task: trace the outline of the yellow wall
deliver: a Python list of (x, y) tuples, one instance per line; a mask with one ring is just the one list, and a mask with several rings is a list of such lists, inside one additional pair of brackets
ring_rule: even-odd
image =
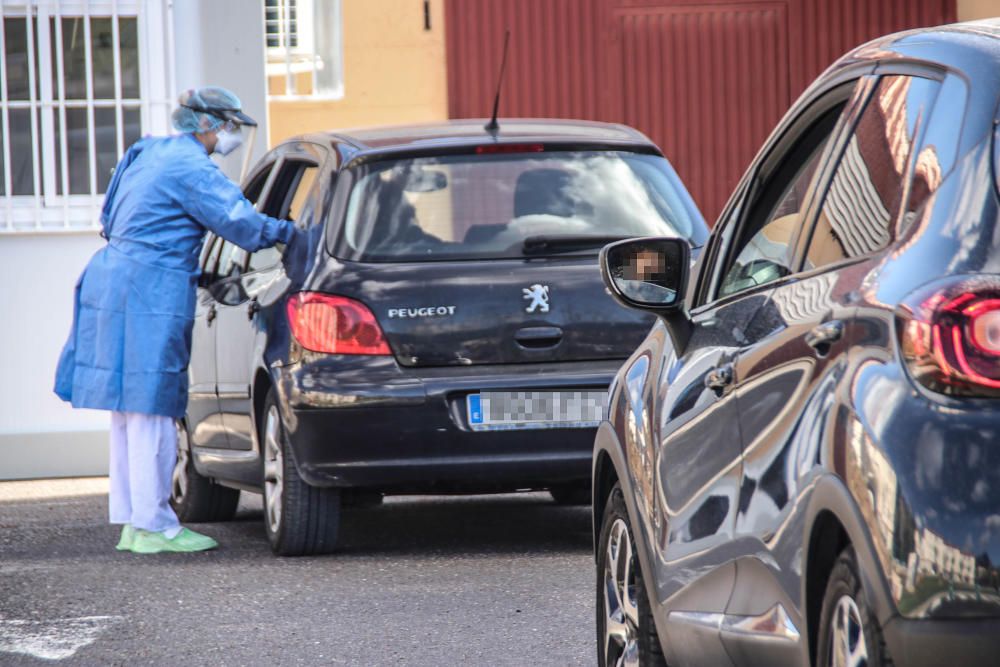
[(373, 125), (441, 120), (447, 118), (447, 93), (444, 26), (444, 0), (430, 0), (431, 31), (424, 31), (423, 0), (342, 0), (342, 24), (344, 95), (342, 99), (327, 101), (269, 99), (269, 144), (273, 145), (290, 136), (310, 131)]
[(1000, 0), (957, 0), (957, 20), (964, 21), (995, 17), (1000, 17)]

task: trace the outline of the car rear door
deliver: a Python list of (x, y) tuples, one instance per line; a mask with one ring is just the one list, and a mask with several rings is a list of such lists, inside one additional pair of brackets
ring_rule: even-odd
[[(272, 307), (281, 294), (285, 283), (280, 249), (272, 246), (250, 254), (239, 250), (233, 254), (233, 270), (224, 290), (219, 295), (216, 363), (221, 414), (233, 450), (252, 451), (254, 442), (251, 391), (255, 372), (263, 353), (265, 323), (260, 312)], [(261, 211), (273, 217), (292, 220), (302, 227), (311, 224), (314, 209), (312, 202), (322, 157), (318, 150), (307, 148), (309, 144), (294, 144), (284, 149), (262, 194)]]
[[(906, 173), (911, 167), (911, 149), (921, 124), (930, 112), (939, 85), (928, 78), (890, 77), (861, 79), (826, 147), (822, 169), (817, 172), (796, 222), (797, 251), (793, 273), (772, 288), (760, 319), (769, 333), (742, 354), (738, 366), (740, 381), (736, 390), (744, 445), (744, 460), (741, 496), (744, 500), (737, 518), (737, 583), (726, 614), (734, 618), (770, 616), (785, 620), (775, 625), (774, 634), (806, 628), (799, 602), (801, 590), (795, 570), (802, 567), (802, 532), (782, 530), (789, 522), (800, 525), (806, 503), (800, 502), (813, 470), (838, 424), (838, 388), (849, 367), (851, 343), (858, 333), (854, 323), (861, 292), (883, 249), (892, 241), (894, 222), (900, 215)], [(799, 664), (808, 657), (806, 642), (766, 641), (764, 637), (735, 631), (722, 635), (737, 664)]]

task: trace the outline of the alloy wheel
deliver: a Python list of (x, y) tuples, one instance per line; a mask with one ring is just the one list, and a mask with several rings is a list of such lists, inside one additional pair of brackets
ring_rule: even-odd
[(283, 457), (280, 430), (280, 419), (277, 407), (273, 405), (269, 407), (266, 417), (264, 433), (264, 491), (266, 520), (271, 533), (277, 533), (281, 523), (282, 507), (283, 475)]
[(639, 663), (638, 631), (639, 619), (636, 590), (634, 553), (627, 525), (623, 519), (617, 518), (611, 528), (608, 540), (604, 572), (604, 608), (605, 612), (604, 663), (607, 667), (637, 667)]
[(182, 505), (187, 495), (189, 483), (188, 466), (190, 457), (187, 432), (185, 427), (181, 421), (175, 421), (177, 433), (177, 447), (176, 460), (172, 474), (172, 496), (176, 505)]
[(828, 664), (832, 667), (868, 667), (868, 655), (863, 624), (860, 611), (854, 599), (848, 595), (843, 595), (837, 602), (830, 623), (830, 654)]

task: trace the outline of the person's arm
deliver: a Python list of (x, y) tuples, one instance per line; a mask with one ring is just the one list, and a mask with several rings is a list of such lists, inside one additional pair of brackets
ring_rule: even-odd
[(190, 175), (188, 195), (182, 203), (185, 211), (200, 224), (250, 253), (280, 243), (289, 243), (297, 231), (292, 222), (272, 218), (256, 211), (250, 201), (245, 198), (239, 187), (214, 167), (199, 170)]

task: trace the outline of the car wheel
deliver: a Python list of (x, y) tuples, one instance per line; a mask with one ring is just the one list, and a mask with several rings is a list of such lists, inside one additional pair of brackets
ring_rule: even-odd
[(190, 449), (190, 443), (186, 426), (183, 420), (176, 420), (177, 436), (177, 456), (172, 476), (170, 504), (181, 522), (190, 523), (225, 521), (232, 519), (238, 506), (240, 491), (222, 486), (203, 476), (196, 471)]
[(602, 527), (597, 547), (597, 628), (599, 667), (664, 667), (665, 662), (652, 614), (635, 548), (635, 544), (620, 485), (616, 484), (610, 494), (601, 523)]
[(591, 505), (591, 489), (590, 482), (565, 484), (550, 487), (549, 492), (556, 503), (560, 505)]
[(826, 587), (821, 614), (817, 664), (823, 667), (889, 667), (893, 664), (887, 653), (880, 628), (863, 589), (860, 584), (856, 557), (852, 547), (847, 547), (839, 556), (835, 563)]
[(308, 484), (299, 476), (285, 433), (275, 392), (271, 390), (266, 398), (261, 436), (263, 454), (264, 520), (268, 538), (274, 554), (285, 556), (315, 555), (331, 552), (336, 546), (339, 528), (341, 507), (339, 489), (315, 487)]

